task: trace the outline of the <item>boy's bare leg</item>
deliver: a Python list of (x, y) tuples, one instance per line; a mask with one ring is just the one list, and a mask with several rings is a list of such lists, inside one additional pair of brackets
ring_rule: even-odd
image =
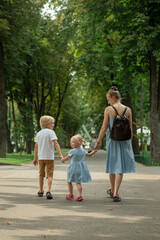
[(53, 178), (52, 177), (48, 177), (47, 182), (47, 192), (50, 192), (51, 191), (52, 181)]
[(39, 182), (40, 188), (40, 192), (43, 192), (44, 178), (43, 178), (39, 176)]
[(73, 195), (73, 186), (71, 182), (68, 182), (68, 187), (70, 195)]
[(81, 183), (76, 183), (78, 191), (78, 197), (82, 196), (82, 187)]

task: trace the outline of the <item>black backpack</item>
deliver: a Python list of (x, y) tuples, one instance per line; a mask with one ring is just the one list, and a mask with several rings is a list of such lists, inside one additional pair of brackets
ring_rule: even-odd
[(131, 132), (129, 120), (127, 116), (126, 117), (125, 113), (127, 109), (127, 106), (125, 109), (123, 114), (122, 115), (122, 116), (119, 115), (115, 107), (113, 106), (112, 106), (114, 109), (117, 115), (116, 116), (113, 122), (113, 125), (111, 129), (110, 130), (110, 137), (112, 140), (121, 141), (127, 140), (131, 139)]

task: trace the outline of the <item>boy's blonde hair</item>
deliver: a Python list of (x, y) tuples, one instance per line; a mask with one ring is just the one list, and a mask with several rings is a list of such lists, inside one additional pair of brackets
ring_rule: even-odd
[(48, 124), (55, 121), (55, 119), (51, 116), (45, 115), (41, 117), (40, 120), (40, 125), (41, 129), (46, 128)]
[(74, 140), (81, 145), (82, 145), (83, 141), (84, 143), (85, 141), (80, 134), (76, 134), (78, 135), (74, 135), (71, 139), (72, 140)]

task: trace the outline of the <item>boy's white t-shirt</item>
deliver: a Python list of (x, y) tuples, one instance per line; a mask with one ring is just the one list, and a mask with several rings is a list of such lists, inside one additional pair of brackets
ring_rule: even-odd
[(35, 138), (35, 142), (38, 143), (38, 160), (54, 160), (54, 147), (53, 140), (57, 140), (57, 137), (54, 131), (50, 129), (46, 128), (45, 128), (41, 130), (37, 133), (37, 134)]

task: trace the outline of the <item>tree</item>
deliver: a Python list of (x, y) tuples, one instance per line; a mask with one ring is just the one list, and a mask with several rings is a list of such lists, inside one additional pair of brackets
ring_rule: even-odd
[[(39, 120), (42, 115), (47, 114), (55, 116), (55, 127), (59, 127), (59, 121), (66, 95), (72, 80), (72, 74), (74, 70), (74, 53), (72, 50), (72, 46), (70, 43), (73, 30), (71, 15), (68, 11), (65, 18), (64, 17), (63, 11), (61, 15), (57, 15), (57, 19), (53, 21), (49, 16), (43, 16), (41, 13), (41, 9), (45, 1), (33, 1), (31, 0), (23, 3), (18, 0), (15, 0), (11, 2), (5, 2), (4, 9), (5, 14), (9, 27), (9, 31), (10, 37), (4, 37), (4, 53), (5, 59), (4, 63), (6, 72), (6, 76), (7, 82), (6, 87), (12, 103), (12, 110), (14, 121), (14, 131), (12, 130), (17, 146), (17, 139), (23, 139), (27, 153), (31, 153), (33, 146), (34, 131), (39, 129)], [(14, 106), (18, 107), (15, 112)]]
[[(127, 66), (132, 62), (128, 60), (126, 54), (118, 54), (116, 51), (120, 43), (121, 38), (124, 38), (120, 31), (118, 31), (115, 23), (116, 19), (114, 16), (112, 9), (112, 4), (109, 0), (108, 2), (102, 0), (97, 2), (93, 0), (85, 2), (83, 1), (78, 1), (70, 0), (67, 7), (73, 11), (73, 18), (77, 25), (77, 29), (76, 33), (73, 38), (74, 48), (75, 46), (76, 59), (79, 71), (83, 76), (89, 82), (87, 91), (92, 91), (94, 98), (98, 91), (104, 94), (103, 97), (105, 100), (105, 92), (109, 89), (111, 85), (118, 85), (120, 91), (124, 99), (130, 98), (130, 106), (133, 110), (131, 95), (133, 95), (133, 84), (129, 83), (129, 80), (132, 81), (131, 69)], [(138, 145), (138, 141), (136, 137), (133, 142), (134, 146), (135, 153), (139, 153)], [(106, 107), (106, 100), (102, 102), (105, 105), (101, 105), (103, 109)], [(96, 106), (100, 104), (99, 100), (95, 103), (96, 109), (100, 109)], [(133, 128), (136, 135), (136, 127), (134, 124)], [(101, 110), (101, 117), (103, 114), (103, 110)], [(135, 123), (135, 116), (133, 113), (134, 121)], [(89, 111), (92, 115), (93, 117), (93, 112)], [(97, 126), (101, 123), (96, 123)], [(130, 79), (127, 78), (130, 76)]]
[[(150, 87), (151, 139), (151, 160), (157, 162), (160, 158), (159, 146), (160, 130), (159, 124), (160, 94), (160, 74), (156, 72), (159, 67), (160, 56), (159, 45), (159, 19), (160, 5), (158, 0), (142, 1), (122, 1), (124, 0), (106, 1), (102, 0), (98, 1), (92, 0), (88, 1), (78, 0), (80, 1), (70, 0), (66, 2), (56, 1), (62, 7), (60, 9), (67, 8), (72, 12), (73, 20), (77, 27), (76, 33), (73, 38), (76, 56), (76, 61), (81, 73), (90, 81), (90, 86), (101, 86), (101, 88), (108, 88), (112, 85), (118, 85), (120, 91), (124, 99), (130, 106), (133, 112), (133, 120), (134, 124), (133, 128), (136, 136), (136, 126), (139, 113), (137, 114), (133, 107), (137, 106), (136, 102), (135, 95), (139, 87), (139, 79), (145, 76), (147, 82), (150, 74)], [(132, 141), (136, 143), (135, 152), (138, 152), (138, 142), (136, 138)], [(146, 103), (149, 101), (145, 98)], [(94, 93), (95, 88), (92, 88)]]
[(7, 134), (7, 128), (6, 130), (7, 122), (6, 123), (7, 116), (7, 112), (6, 93), (6, 80), (4, 62), (4, 46), (3, 41), (4, 37), (8, 35), (8, 31), (9, 29), (7, 20), (4, 17), (4, 13), (3, 9), (4, 1), (2, 0), (0, 7), (2, 18), (0, 21), (0, 61), (0, 101), (0, 137), (1, 135), (0, 142), (0, 157), (6, 157), (6, 146), (7, 140), (6, 142)]
[[(159, 32), (158, 27), (160, 23), (158, 15), (160, 10), (160, 6), (159, 1), (128, 1), (128, 4), (122, 1), (116, 2), (114, 4), (114, 8), (116, 11), (116, 17), (120, 24), (124, 26), (121, 30), (124, 37), (122, 42), (123, 46), (119, 46), (125, 51), (128, 51), (127, 56), (128, 58), (132, 57), (134, 60), (134, 65), (136, 68), (137, 59), (141, 59), (141, 65), (139, 66), (140, 72), (144, 71), (144, 66), (146, 66), (145, 70), (150, 76), (150, 115), (151, 137), (151, 160), (156, 162), (160, 162), (160, 154), (159, 145), (160, 137), (159, 114), (159, 109), (158, 105), (160, 93), (158, 90), (159, 83), (158, 82), (158, 76), (157, 71), (159, 64), (160, 58), (159, 43), (159, 39), (160, 35)], [(124, 17), (128, 17), (127, 24)], [(117, 8), (122, 9), (117, 11)], [(121, 10), (123, 9), (123, 13)]]
[(4, 56), (3, 45), (2, 40), (0, 35), (0, 84), (1, 82), (0, 87), (0, 137), (1, 135), (0, 142), (0, 157), (6, 157), (6, 125), (7, 107), (6, 101), (5, 88), (5, 80), (4, 63)]

